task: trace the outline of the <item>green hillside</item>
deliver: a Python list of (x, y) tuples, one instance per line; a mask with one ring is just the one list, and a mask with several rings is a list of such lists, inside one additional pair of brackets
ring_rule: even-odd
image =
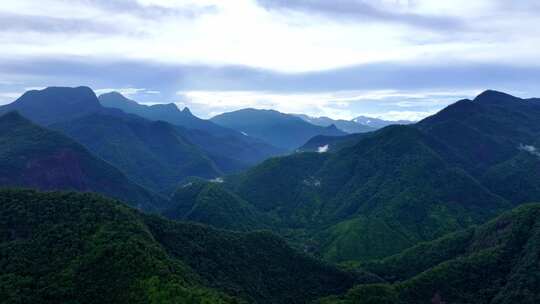
[(345, 137), (339, 140), (334, 137), (317, 137), (305, 147), (313, 150), (318, 146), (327, 144), (331, 146), (327, 153), (301, 153), (269, 160), (240, 174), (225, 179), (225, 186), (257, 210), (275, 219), (271, 228), (327, 260), (338, 262), (372, 260), (395, 254), (422, 241), (428, 241), (475, 224), (480, 224), (520, 203), (539, 200), (540, 153), (537, 149), (540, 132), (540, 104), (532, 100), (525, 100), (494, 91), (486, 91), (474, 100), (463, 100), (414, 125), (394, 125), (369, 133)]
[(176, 126), (181, 126), (176, 130), (180, 133), (192, 143), (196, 145), (210, 157), (222, 171), (227, 173), (234, 172), (244, 169), (269, 157), (282, 153), (282, 151), (259, 140), (243, 134), (237, 131), (217, 125), (209, 120), (201, 119), (192, 114), (188, 108), (184, 108), (181, 112), (175, 104), (158, 104), (150, 106), (140, 104), (135, 101), (131, 100), (116, 92), (111, 92), (99, 96), (99, 100), (102, 105), (106, 107), (119, 109), (127, 113), (135, 114), (141, 117), (154, 121), (163, 121), (168, 122)]
[(84, 117), (59, 124), (55, 124), (51, 128), (61, 131), (84, 145), (92, 152), (117, 167), (133, 180), (150, 189), (160, 192), (173, 188), (183, 179), (189, 176), (196, 176), (211, 178), (221, 175), (221, 172), (209, 158), (177, 131), (175, 127), (167, 123), (161, 122), (153, 122), (133, 116), (124, 114), (117, 115), (93, 114)]
[(437, 152), (441, 145), (437, 141), (411, 126), (391, 126), (366, 136), (353, 146), (329, 154), (303, 153), (288, 157), (270, 160), (229, 181), (239, 196), (251, 203), (260, 210), (277, 215), (291, 228), (305, 228), (313, 241), (317, 244), (319, 254), (332, 261), (362, 260), (378, 258), (396, 253), (421, 241), (429, 240), (476, 223), (481, 223), (505, 209), (510, 208), (510, 203), (491, 192), (463, 169), (448, 162)]
[(118, 202), (91, 194), (63, 193), (56, 192), (42, 193), (26, 190), (1, 190), (0, 196), (0, 297), (3, 303), (58, 303), (70, 298), (70, 303), (235, 303), (243, 302), (272, 303), (305, 303), (322, 296), (341, 293), (354, 284), (362, 282), (356, 274), (342, 271), (299, 253), (287, 246), (284, 241), (266, 232), (243, 234), (211, 229), (205, 226), (168, 221), (158, 217), (145, 215)]
[(0, 117), (0, 186), (4, 187), (8, 186), (25, 187), (47, 190), (70, 190), (99, 192), (125, 201), (141, 209), (154, 210), (162, 208), (168, 204), (167, 200), (148, 191), (127, 179), (120, 171), (106, 162), (94, 156), (78, 143), (57, 132), (51, 131), (35, 125), (15, 112), (11, 112)]
[(435, 241), (420, 244), (399, 254), (377, 262), (366, 263), (360, 266), (389, 281), (385, 284), (359, 285), (352, 289), (344, 296), (328, 298), (320, 302), (325, 304), (374, 303), (445, 303), (449, 304), (460, 303), (491, 304), (536, 303), (540, 302), (540, 265), (539, 261), (540, 249), (540, 204), (533, 204), (519, 207), (481, 226), (446, 236)]
[(253, 206), (222, 186), (219, 182), (211, 182), (199, 179), (190, 179), (178, 188), (171, 199), (172, 208), (164, 212), (163, 215), (171, 219), (198, 222), (208, 224), (220, 228), (233, 230), (246, 231), (272, 227), (270, 218), (258, 211)]

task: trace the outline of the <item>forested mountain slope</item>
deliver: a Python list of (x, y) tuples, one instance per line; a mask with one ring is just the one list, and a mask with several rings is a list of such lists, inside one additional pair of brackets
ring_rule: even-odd
[[(225, 179), (225, 185), (244, 201), (277, 220), (275, 231), (289, 229), (288, 235), (295, 241), (306, 244), (316, 253), (331, 261), (367, 260), (391, 255), (420, 242), (434, 239), (447, 233), (482, 223), (503, 211), (521, 203), (540, 200), (539, 179), (540, 158), (536, 148), (540, 134), (540, 103), (536, 100), (523, 100), (500, 92), (486, 91), (474, 100), (462, 100), (417, 124), (390, 126), (374, 132), (344, 137), (344, 141), (333, 141), (327, 153), (299, 153), (285, 157), (271, 159), (243, 173)], [(312, 146), (325, 145), (325, 137), (319, 137)]]
[(127, 179), (120, 171), (106, 162), (94, 156), (82, 146), (64, 135), (35, 125), (15, 112), (11, 112), (0, 117), (0, 186), (8, 186), (27, 187), (45, 190), (70, 190), (99, 192), (125, 201), (139, 208), (154, 211), (165, 207), (168, 203), (166, 199), (148, 191)]
[(387, 280), (388, 284), (360, 285), (352, 289), (344, 296), (325, 299), (321, 303), (338, 303), (342, 304), (357, 303), (443, 303), (452, 304), (463, 303), (488, 304), (539, 303), (540, 297), (540, 204), (532, 204), (519, 207), (484, 225), (446, 236), (431, 242), (420, 244), (399, 254), (378, 262), (368, 263), (360, 266)]
[(89, 150), (118, 167), (135, 181), (151, 189), (162, 192), (174, 187), (185, 178), (191, 176), (198, 176), (208, 178), (213, 178), (223, 174), (214, 162), (171, 125), (164, 122), (153, 122), (134, 116), (124, 114), (114, 115), (91, 114), (81, 118), (62, 123), (52, 125), (51, 127), (64, 133), (86, 146)]
[(266, 232), (244, 234), (215, 230), (202, 225), (173, 222), (154, 216), (145, 215), (118, 202), (93, 194), (61, 193), (42, 193), (26, 190), (1, 190), (0, 196), (0, 297), (3, 303), (49, 303), (64, 302), (67, 298), (73, 303), (302, 303), (327, 295), (341, 293), (362, 280), (357, 274), (343, 271), (303, 255), (288, 247), (284, 241)]

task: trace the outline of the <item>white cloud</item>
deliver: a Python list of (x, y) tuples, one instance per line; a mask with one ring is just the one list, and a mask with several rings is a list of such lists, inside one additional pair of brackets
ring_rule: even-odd
[(373, 91), (344, 91), (313, 93), (288, 93), (249, 91), (180, 91), (176, 93), (184, 99), (176, 103), (181, 107), (188, 105), (196, 114), (206, 118), (225, 112), (246, 108), (273, 109), (286, 113), (303, 113), (315, 117), (325, 116), (340, 119), (349, 120), (360, 115), (362, 115), (389, 120), (420, 120), (435, 113), (446, 106), (460, 99), (473, 97), (481, 91), (475, 90), (459, 92), (435, 91), (419, 91), (415, 93), (406, 91), (388, 90), (377, 90)]
[(127, 87), (129, 88), (108, 88), (94, 89), (94, 92), (98, 95), (111, 92), (117, 92), (127, 97), (133, 96), (139, 94), (158, 94), (161, 92), (154, 90), (148, 90), (144, 88), (133, 88)]
[[(534, 1), (470, 0), (437, 1), (431, 0), (365, 0), (383, 14), (375, 18), (341, 18), (308, 10), (284, 13), (278, 10), (265, 9), (254, 0), (77, 0), (69, 1), (47, 0), (19, 0), (0, 2), (0, 15), (16, 18), (18, 26), (10, 25), (9, 20), (0, 20), (0, 61), (6, 64), (13, 61), (30, 62), (37, 58), (74, 58), (89, 63), (98, 62), (101, 70), (118, 62), (145, 62), (149, 74), (128, 66), (108, 70), (101, 75), (90, 68), (77, 77), (63, 78), (46, 69), (46, 76), (31, 76), (34, 70), (16, 69), (0, 81), (1, 100), (7, 100), (24, 87), (46, 85), (63, 85), (66, 81), (81, 82), (89, 75), (99, 79), (97, 94), (114, 90), (147, 102), (161, 102), (160, 98), (179, 100), (178, 105), (188, 106), (203, 117), (244, 107), (272, 108), (280, 111), (347, 119), (364, 114), (391, 119), (420, 119), (463, 97), (471, 97), (488, 87), (471, 90), (478, 84), (462, 85), (466, 81), (493, 77), (500, 79), (501, 70), (492, 71), (488, 67), (493, 63), (526, 69), (540, 66), (540, 18)], [(483, 76), (473, 76), (459, 84), (451, 79), (465, 78), (451, 72), (436, 78), (449, 84), (436, 87), (414, 76), (389, 68), (376, 73), (352, 73), (333, 81), (357, 83), (359, 88), (390, 88), (386, 90), (342, 91), (311, 93), (320, 89), (321, 82), (307, 80), (298, 93), (287, 93), (254, 85), (239, 86), (242, 72), (232, 72), (221, 80), (219, 69), (225, 66), (237, 66), (254, 70), (279, 71), (280, 77), (293, 76), (288, 89), (295, 87), (297, 80), (313, 71), (323, 73), (338, 67), (352, 68), (362, 64), (387, 64), (414, 66), (419, 69), (437, 66), (454, 66), (458, 63), (487, 71)], [(195, 66), (210, 67), (195, 77), (190, 77), (189, 68)], [(430, 28), (439, 20), (454, 20), (460, 25), (444, 29), (444, 22)], [(324, 4), (318, 8), (340, 11), (339, 7), (332, 7), (332, 1), (317, 1)], [(171, 71), (161, 67), (187, 65), (186, 71)], [(261, 73), (253, 83), (264, 83), (271, 73)], [(68, 66), (55, 69), (58, 73), (68, 70), (76, 74), (78, 69)], [(507, 88), (515, 88), (517, 81), (511, 83), (513, 76), (504, 75), (509, 82)], [(393, 90), (405, 82), (411, 91)], [(223, 85), (218, 88), (212, 87), (212, 77)], [(183, 98), (172, 99), (180, 87)], [(153, 85), (164, 78), (163, 85)], [(344, 0), (339, 3), (355, 2), (351, 0)], [(287, 5), (290, 1), (278, 1)]]
[(119, 28), (121, 32), (65, 33), (41, 33), (0, 31), (1, 56), (32, 56), (55, 55), (95, 56), (109, 59), (118, 58), (141, 59), (160, 62), (220, 64), (238, 64), (290, 72), (326, 69), (357, 64), (384, 61), (411, 61), (430, 58), (434, 61), (458, 59), (485, 62), (491, 61), (527, 64), (540, 61), (540, 55), (536, 50), (540, 44), (540, 21), (535, 14), (522, 11), (502, 10), (496, 1), (487, 0), (471, 1), (444, 1), (418, 0), (404, 6), (386, 5), (382, 8), (390, 13), (405, 11), (419, 16), (428, 15), (457, 18), (466, 25), (466, 29), (458, 32), (432, 30), (428, 27), (412, 27), (376, 20), (365, 22), (349, 22), (337, 19), (321, 20), (316, 14), (283, 14), (262, 8), (253, 0), (220, 0), (188, 1), (139, 0), (139, 5), (146, 7), (153, 6), (176, 10), (211, 7), (217, 8), (213, 13), (199, 15), (195, 18), (179, 18), (174, 15), (161, 14), (153, 18), (145, 18), (130, 10), (120, 10), (111, 23), (111, 13), (95, 3), (108, 1), (63, 1), (41, 0), (37, 6), (35, 0), (2, 1), (0, 12), (50, 17), (71, 16)]
[[(210, 113), (220, 113), (245, 108), (272, 109), (287, 113), (307, 113), (321, 116), (325, 115), (334, 117), (347, 119), (352, 118), (353, 114), (346, 109), (348, 105), (348, 95), (341, 96), (341, 92), (333, 93), (284, 93), (252, 91), (180, 91), (177, 93), (187, 99), (180, 104), (187, 104), (196, 108), (204, 109)], [(207, 116), (203, 112), (202, 116)]]
[(363, 115), (370, 117), (393, 121), (403, 120), (414, 121), (418, 121), (435, 114), (439, 111), (387, 111), (389, 112), (375, 113), (367, 113)]
[(7, 104), (12, 102), (22, 95), (20, 92), (0, 92), (0, 105)]
[(540, 151), (534, 146), (530, 145), (526, 145), (520, 144), (521, 145), (517, 148), (523, 151), (527, 152), (533, 155), (540, 157)]
[(325, 145), (318, 147), (317, 152), (320, 153), (324, 153), (328, 152), (329, 148), (329, 147), (328, 143), (327, 145)]

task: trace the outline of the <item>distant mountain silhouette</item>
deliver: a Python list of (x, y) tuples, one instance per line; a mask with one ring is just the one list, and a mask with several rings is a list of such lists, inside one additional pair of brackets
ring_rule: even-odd
[(69, 190), (98, 192), (121, 200), (139, 208), (153, 211), (166, 207), (166, 200), (144, 189), (126, 178), (120, 171), (101, 159), (94, 156), (79, 144), (59, 133), (35, 125), (14, 111), (0, 117), (0, 186), (7, 187), (28, 187), (43, 190)]
[(221, 114), (214, 117), (210, 120), (220, 125), (237, 130), (251, 136), (259, 138), (275, 146), (289, 150), (293, 150), (301, 146), (311, 138), (318, 135), (335, 135), (333, 136), (345, 135), (346, 133), (337, 129), (335, 125), (331, 125), (327, 127), (317, 126), (307, 122), (300, 118), (293, 115), (281, 113), (273, 110), (243, 109), (237, 111)]
[(19, 98), (12, 103), (0, 107), (0, 114), (15, 110), (32, 121), (41, 125), (47, 125), (62, 121), (66, 121), (103, 110), (97, 99), (95, 94), (90, 88), (86, 87), (67, 88), (65, 87), (49, 87), (42, 90), (33, 90), (26, 92)]
[(193, 115), (187, 107), (180, 111), (174, 103), (164, 104), (157, 104), (149, 106), (140, 104), (128, 98), (117, 92), (112, 92), (99, 95), (99, 100), (102, 105), (109, 108), (116, 108), (128, 113), (135, 114), (151, 120), (160, 120), (191, 129), (196, 129), (206, 131), (216, 135), (241, 135), (237, 132), (220, 126), (208, 120), (201, 119)]
[(309, 123), (320, 126), (326, 127), (334, 125), (339, 129), (347, 133), (363, 133), (377, 130), (377, 127), (373, 127), (365, 124), (361, 124), (354, 121), (348, 120), (338, 120), (332, 119), (328, 117), (314, 117), (302, 114), (293, 114), (298, 117), (299, 117)]
[(355, 118), (352, 121), (365, 126), (371, 127), (377, 129), (385, 127), (389, 125), (397, 124), (401, 125), (405, 125), (414, 123), (414, 121), (404, 120), (400, 120), (394, 121), (381, 119), (365, 116), (359, 116)]
[(37, 91), (27, 92), (13, 103), (0, 107), (0, 113), (12, 110), (20, 111), (24, 116), (40, 124), (61, 131), (82, 144), (93, 153), (118, 168), (134, 181), (154, 191), (163, 192), (173, 191), (181, 180), (190, 176), (197, 176), (205, 178), (211, 178), (243, 169), (282, 151), (254, 139), (249, 139), (235, 131), (220, 127), (210, 122), (198, 119), (186, 111), (180, 113), (186, 117), (191, 117), (193, 122), (203, 122), (227, 134), (218, 136), (202, 130), (189, 129), (162, 121), (151, 121), (133, 114), (128, 114), (119, 109), (103, 107), (92, 90), (86, 87), (69, 88), (65, 87), (55, 87)]
[(244, 135), (237, 131), (224, 127), (218, 125), (209, 120), (201, 119), (193, 115), (187, 107), (180, 111), (175, 104), (158, 104), (150, 106), (143, 105), (127, 98), (117, 92), (111, 92), (99, 96), (99, 100), (103, 106), (117, 109), (155, 121), (161, 120), (182, 127), (179, 132), (187, 139), (209, 155), (223, 172), (229, 173), (244, 169), (269, 157), (282, 154), (283, 150), (270, 145), (259, 139)]

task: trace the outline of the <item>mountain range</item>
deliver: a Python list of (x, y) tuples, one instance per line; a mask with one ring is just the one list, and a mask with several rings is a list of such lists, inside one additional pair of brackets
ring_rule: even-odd
[(189, 129), (162, 121), (153, 121), (116, 109), (103, 107), (92, 90), (87, 87), (70, 88), (53, 87), (38, 91), (28, 91), (13, 103), (0, 107), (0, 114), (16, 110), (22, 115), (43, 126), (62, 132), (82, 144), (91, 152), (118, 168), (132, 180), (153, 191), (165, 193), (174, 190), (181, 180), (192, 175), (208, 178), (212, 178), (243, 169), (273, 155), (280, 154), (281, 150), (253, 139), (248, 140), (242, 135), (222, 135), (223, 132), (230, 134), (235, 132), (229, 130), (221, 131), (216, 135), (200, 129)]
[(394, 256), (379, 261), (362, 264), (362, 268), (383, 279), (385, 283), (362, 284), (353, 288), (344, 295), (331, 297), (321, 300), (319, 304), (382, 303), (468, 303), (491, 304), (536, 303), (540, 301), (539, 286), (540, 266), (539, 262), (540, 246), (540, 204), (532, 204), (518, 207), (481, 226), (458, 232), (430, 242), (420, 244)]
[(291, 151), (299, 147), (312, 137), (318, 135), (326, 135), (339, 136), (347, 134), (340, 130), (334, 125), (323, 127), (311, 124), (296, 116), (282, 113), (272, 110), (243, 109), (236, 111), (230, 112), (218, 115), (210, 119), (216, 124), (242, 132), (242, 134), (259, 138), (275, 146)]
[(323, 116), (321, 117), (314, 117), (303, 114), (293, 114), (298, 117), (299, 117), (309, 123), (320, 126), (326, 127), (334, 125), (339, 129), (349, 134), (370, 132), (391, 125), (399, 124), (400, 125), (405, 125), (414, 123), (413, 121), (401, 120), (393, 121), (364, 116), (359, 116), (351, 120), (335, 119)]
[(201, 225), (168, 221), (156, 216), (145, 215), (118, 202), (91, 194), (69, 193), (40, 193), (28, 190), (1, 190), (0, 195), (0, 294), (3, 303), (59, 303), (68, 299), (75, 303), (302, 303), (324, 296), (340, 293), (357, 283), (369, 282), (371, 278), (352, 271), (345, 271), (302, 254), (289, 247), (283, 240), (267, 232), (256, 232), (244, 234), (217, 230)]
[(364, 116), (359, 116), (351, 120), (354, 122), (361, 125), (366, 126), (377, 129), (396, 124), (401, 125), (406, 125), (410, 124), (415, 123), (414, 121), (406, 120), (386, 120), (372, 117)]
[(363, 133), (373, 131), (377, 129), (366, 124), (358, 123), (353, 120), (344, 120), (340, 119), (336, 120), (325, 116), (319, 117), (314, 117), (303, 114), (293, 114), (296, 116), (312, 124), (324, 127), (328, 127), (334, 125), (339, 129), (347, 133)]
[(340, 262), (376, 259), (397, 253), (420, 242), (434, 239), (447, 233), (482, 223), (503, 211), (521, 203), (540, 200), (538, 170), (529, 170), (540, 166), (540, 159), (536, 150), (540, 133), (540, 103), (536, 100), (523, 100), (500, 92), (486, 91), (473, 100), (462, 100), (448, 107), (437, 114), (413, 125), (393, 125), (370, 133), (340, 137), (332, 144), (321, 141), (320, 145), (340, 145), (326, 153), (299, 153), (269, 160), (242, 173), (225, 178), (225, 186), (244, 202), (248, 202), (258, 211), (275, 220), (274, 230), (328, 260)]
[(75, 303), (307, 303), (335, 304), (364, 303), (537, 303), (540, 299), (539, 206), (540, 196), (540, 99), (523, 99), (495, 91), (485, 91), (472, 100), (464, 99), (417, 123), (401, 122), (358, 134), (346, 134), (333, 123), (326, 127), (316, 125), (294, 115), (265, 110), (244, 109), (203, 120), (173, 105), (144, 106), (115, 93), (98, 96), (88, 87), (68, 88), (54, 87), (25, 93), (13, 103), (0, 107), (0, 188), (30, 188), (40, 190), (0, 189), (0, 297), (7, 303), (51, 303), (71, 299)]
[(242, 136), (242, 134), (236, 131), (222, 127), (208, 120), (201, 119), (193, 115), (187, 107), (180, 111), (175, 103), (162, 104), (158, 104), (147, 106), (127, 98), (118, 92), (113, 91), (99, 96), (99, 102), (105, 107), (119, 109), (127, 113), (134, 114), (147, 119), (155, 121), (159, 120), (168, 122), (172, 124), (190, 129), (202, 130), (213, 134), (225, 136)]

